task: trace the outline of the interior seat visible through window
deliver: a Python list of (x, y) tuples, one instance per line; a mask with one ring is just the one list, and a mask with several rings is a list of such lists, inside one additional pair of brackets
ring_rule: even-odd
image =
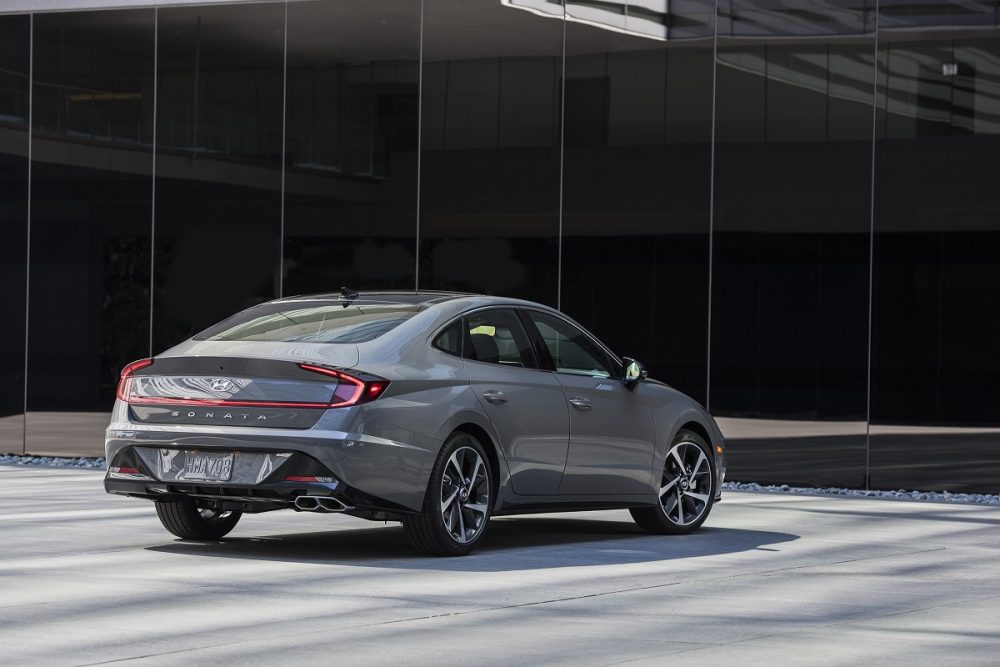
[(488, 363), (529, 368), (539, 368), (527, 333), (514, 311), (509, 309), (489, 309), (467, 315), (464, 320), (467, 334), (465, 349), (466, 358)]
[(476, 333), (471, 335), (475, 357), (477, 360), (489, 363), (500, 363), (500, 356), (499, 347), (492, 336), (484, 333)]

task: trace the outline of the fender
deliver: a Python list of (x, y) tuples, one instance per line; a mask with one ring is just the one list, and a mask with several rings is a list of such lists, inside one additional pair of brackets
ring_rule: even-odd
[(482, 444), (493, 449), (498, 466), (497, 491), (495, 501), (495, 508), (500, 507), (500, 501), (510, 482), (509, 466), (503, 451), (499, 444), (499, 437), (492, 422), (483, 414), (474, 408), (464, 408), (450, 415), (436, 436), (443, 445), (444, 440), (462, 425), (467, 424), (473, 424), (487, 434), (489, 442)]
[[(654, 447), (654, 452), (650, 493), (658, 492), (657, 487), (667, 454), (682, 425), (692, 422), (698, 424), (708, 436), (708, 444), (710, 448), (722, 443), (722, 435), (714, 421), (702, 407), (685, 395), (666, 385), (656, 383), (660, 389), (653, 398), (654, 404), (653, 408), (656, 427), (656, 441)], [(713, 457), (715, 465), (716, 497), (718, 494), (724, 469), (724, 460), (717, 454)]]

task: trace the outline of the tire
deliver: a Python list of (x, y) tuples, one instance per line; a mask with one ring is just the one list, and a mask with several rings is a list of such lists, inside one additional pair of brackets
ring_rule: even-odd
[(218, 540), (231, 532), (243, 514), (237, 511), (219, 513), (213, 510), (198, 508), (194, 502), (189, 500), (172, 502), (162, 501), (154, 502), (158, 517), (163, 526), (171, 533), (184, 540)]
[(716, 484), (712, 450), (702, 437), (692, 431), (682, 430), (675, 437), (665, 459), (660, 482), (660, 502), (652, 506), (631, 509), (630, 512), (635, 522), (645, 531), (656, 534), (689, 534), (698, 529), (708, 517), (714, 503)]
[(493, 472), (484, 446), (476, 437), (463, 432), (455, 432), (446, 440), (432, 469), (422, 511), (404, 519), (403, 524), (411, 545), (420, 553), (439, 556), (461, 556), (470, 553), (483, 538), (491, 515), (494, 498)]

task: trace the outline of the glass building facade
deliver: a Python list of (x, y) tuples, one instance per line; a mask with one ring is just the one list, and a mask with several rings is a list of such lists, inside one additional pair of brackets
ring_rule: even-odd
[(728, 437), (732, 479), (809, 485), (998, 492), (1000, 481), (1000, 0), (836, 0), (306, 0), (21, 13), (0, 14), (0, 208), (3, 329), (0, 350), (0, 452), (99, 455), (119, 370), (128, 361), (157, 353), (237, 310), (281, 295), (351, 288), (446, 289), (523, 297), (559, 307), (660, 378), (707, 404)]

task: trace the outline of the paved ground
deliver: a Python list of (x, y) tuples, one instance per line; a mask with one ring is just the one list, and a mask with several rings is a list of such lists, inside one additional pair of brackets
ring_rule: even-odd
[(619, 664), (844, 664), (915, 665), (1000, 664), (1000, 508), (858, 499), (729, 494), (700, 533), (685, 537), (652, 537), (638, 532), (624, 511), (498, 519), (480, 552), (462, 559), (428, 559), (409, 553), (401, 529), (349, 518), (284, 512), (246, 517), (226, 543), (180, 543), (162, 531), (150, 504), (104, 495), (99, 472), (0, 466), (0, 665), (170, 664), (354, 665)]

